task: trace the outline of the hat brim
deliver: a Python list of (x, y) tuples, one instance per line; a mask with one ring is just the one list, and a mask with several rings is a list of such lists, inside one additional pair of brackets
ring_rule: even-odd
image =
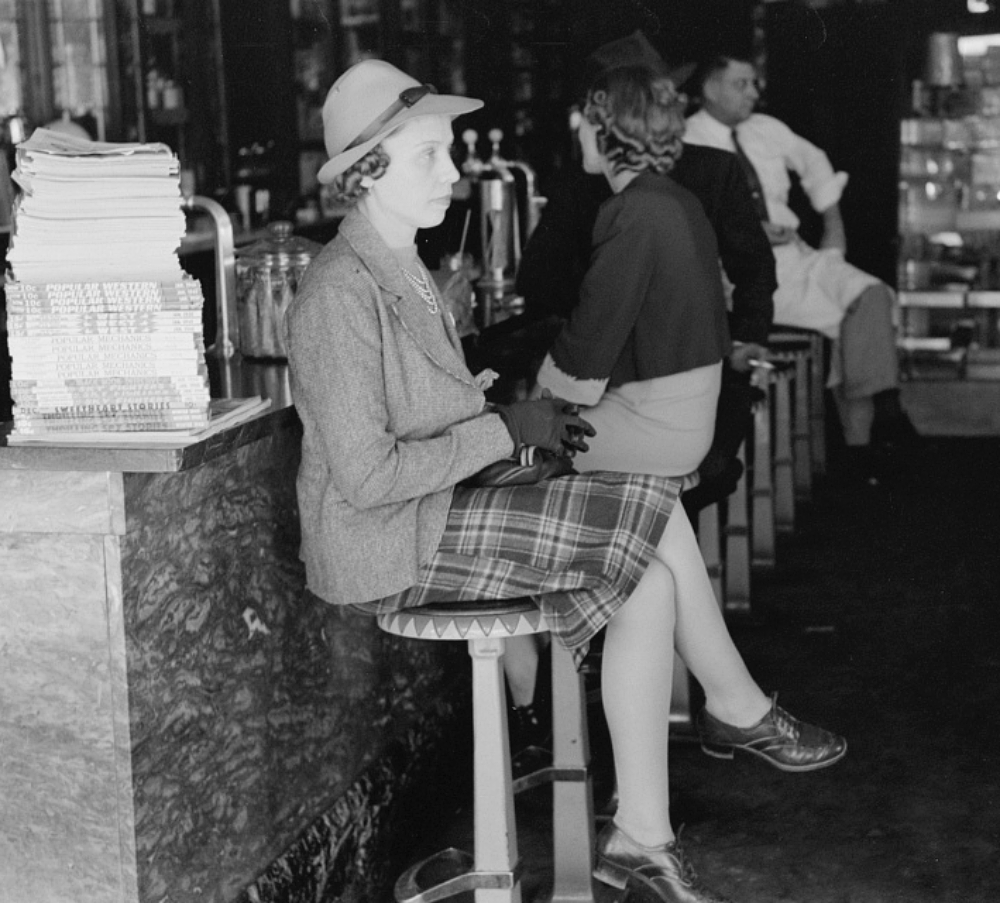
[(411, 107), (405, 108), (390, 120), (380, 132), (368, 141), (333, 156), (318, 171), (317, 178), (320, 183), (327, 184), (363, 157), (389, 134), (411, 119), (432, 115), (444, 115), (455, 117), (480, 109), (484, 104), (482, 100), (454, 95), (427, 94)]
[(603, 44), (589, 55), (586, 62), (591, 71), (585, 74), (588, 82), (601, 72), (627, 65), (646, 65), (665, 74), (678, 90), (693, 76), (697, 63), (689, 62), (673, 67), (669, 66), (660, 54), (651, 44), (640, 28), (623, 38)]
[(669, 70), (667, 73), (667, 78), (672, 81), (675, 87), (680, 91), (689, 81), (693, 75), (697, 66), (695, 62), (690, 62)]

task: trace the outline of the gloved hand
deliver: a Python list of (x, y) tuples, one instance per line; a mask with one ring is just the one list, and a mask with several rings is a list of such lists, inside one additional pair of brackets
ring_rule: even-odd
[(517, 454), (525, 446), (536, 446), (560, 454), (572, 454), (576, 451), (587, 451), (589, 447), (584, 437), (596, 435), (591, 424), (579, 416), (577, 406), (562, 399), (552, 397), (550, 392), (544, 391), (542, 397), (536, 400), (514, 402), (510, 404), (497, 406), (497, 413), (501, 416), (511, 435)]

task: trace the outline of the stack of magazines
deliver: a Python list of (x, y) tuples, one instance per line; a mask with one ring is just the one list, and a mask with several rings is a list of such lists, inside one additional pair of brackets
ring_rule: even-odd
[(6, 291), (15, 421), (11, 437), (84, 432), (199, 431), (209, 424), (209, 388), (202, 332), (203, 297), (200, 283), (183, 273), (176, 253), (185, 229), (179, 182), (179, 160), (164, 144), (115, 144), (85, 141), (40, 128), (18, 148), (14, 178), (23, 191), (15, 204)]

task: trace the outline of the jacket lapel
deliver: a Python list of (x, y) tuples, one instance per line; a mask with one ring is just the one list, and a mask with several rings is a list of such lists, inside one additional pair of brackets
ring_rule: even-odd
[[(338, 231), (352, 246), (384, 292), (391, 296), (388, 304), (407, 332), (422, 351), (434, 364), (468, 385), (476, 385), (465, 364), (460, 340), (447, 312), (432, 315), (423, 305), (417, 306), (405, 302), (408, 291), (402, 273), (391, 252), (373, 227), (359, 211), (353, 209), (345, 217)], [(440, 307), (445, 310), (444, 302), (438, 293)]]
[[(409, 303), (401, 295), (397, 295), (391, 306), (406, 330), (427, 356), (437, 365), (466, 382), (471, 383), (471, 376), (465, 366), (459, 343), (457, 348), (451, 334), (455, 331), (449, 328), (447, 313), (430, 314), (428, 310)], [(443, 301), (439, 299), (439, 304), (443, 307)]]

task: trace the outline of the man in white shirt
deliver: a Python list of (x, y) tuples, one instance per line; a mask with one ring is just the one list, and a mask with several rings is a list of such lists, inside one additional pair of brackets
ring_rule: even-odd
[[(874, 479), (872, 441), (883, 447), (908, 443), (916, 434), (900, 406), (896, 336), (896, 308), (894, 292), (885, 283), (845, 261), (846, 239), (838, 203), (849, 176), (835, 172), (826, 154), (773, 117), (753, 112), (759, 97), (755, 68), (747, 60), (721, 55), (703, 65), (696, 76), (696, 86), (700, 91), (701, 109), (687, 119), (686, 143), (720, 148), (735, 153), (745, 171), (776, 260), (778, 288), (774, 296), (776, 324), (818, 331), (834, 341), (830, 380), (849, 452), (869, 479)], [(799, 219), (789, 206), (790, 172), (795, 172), (813, 208), (822, 216), (824, 230), (819, 250), (809, 245), (798, 235)]]

